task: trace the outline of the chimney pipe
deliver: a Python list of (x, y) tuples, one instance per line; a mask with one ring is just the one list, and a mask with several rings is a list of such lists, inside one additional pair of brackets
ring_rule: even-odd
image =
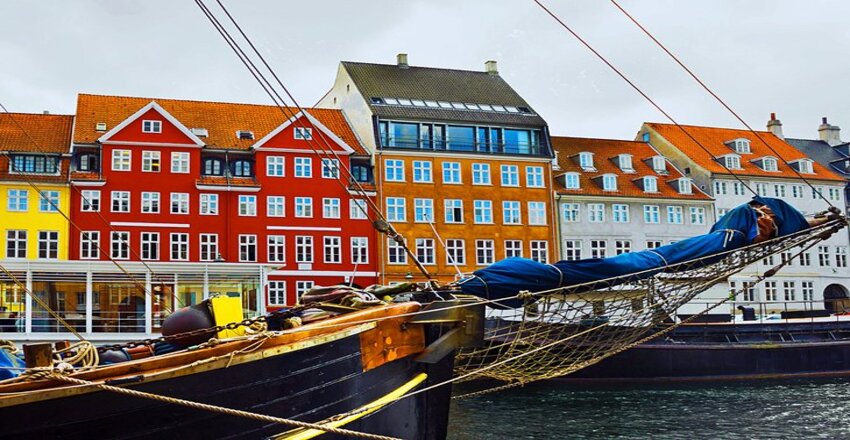
[(822, 141), (826, 142), (829, 146), (833, 146), (841, 144), (842, 142), (840, 138), (840, 127), (834, 125), (830, 125), (828, 122), (827, 117), (822, 117), (822, 123), (818, 129), (819, 136)]
[(485, 62), (485, 72), (491, 75), (498, 75), (497, 63), (498, 62), (493, 60), (489, 60)]
[(47, 110), (43, 110), (43, 115), (48, 115), (51, 113)]
[(397, 67), (402, 68), (407, 68), (409, 67), (408, 62), (408, 55), (405, 53), (400, 53), (398, 54), (397, 55)]
[(784, 140), (781, 121), (777, 119), (775, 113), (770, 113), (770, 119), (767, 123), (767, 129), (772, 133), (779, 138)]

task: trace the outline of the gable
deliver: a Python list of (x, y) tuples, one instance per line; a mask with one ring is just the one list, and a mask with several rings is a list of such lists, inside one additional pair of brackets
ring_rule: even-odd
[[(153, 101), (123, 121), (97, 140), (102, 143), (112, 143), (125, 144), (129, 143), (186, 146), (203, 146), (203, 142), (193, 134), (182, 124), (156, 103)], [(159, 124), (159, 132), (144, 132), (143, 127), (147, 121), (152, 121)]]
[[(308, 112), (299, 113), (288, 120), (256, 143), (252, 148), (263, 150), (277, 150), (312, 153), (314, 149), (320, 153), (324, 150), (330, 149), (338, 153), (347, 154), (355, 153), (353, 149), (344, 141)], [(313, 138), (309, 140), (296, 138), (296, 132), (309, 131)]]

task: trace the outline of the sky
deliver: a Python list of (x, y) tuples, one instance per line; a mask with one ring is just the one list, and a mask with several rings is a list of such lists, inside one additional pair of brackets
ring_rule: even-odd
[[(500, 74), (548, 122), (552, 135), (632, 139), (643, 121), (667, 122), (664, 117), (530, 0), (379, 0), (369, 1), (325, 0), (298, 1), (222, 0), (302, 105), (313, 105), (332, 86), (340, 60), (393, 64), (397, 53), (408, 53), (410, 65), (483, 71), (485, 60), (497, 60)], [(272, 103), (191, 0), (104, 0), (46, 1), (0, 0), (0, 102), (13, 112), (74, 113), (76, 93), (87, 93), (265, 104)], [(850, 64), (847, 59), (850, 52), (850, 1), (749, 0), (745, 1), (619, 0), (620, 4), (663, 42), (754, 128), (763, 129), (771, 111), (777, 113), (787, 137), (816, 138), (821, 116), (850, 131)], [(679, 123), (744, 128), (617, 10), (611, 2), (603, 0), (541, 0), (653, 98)], [(214, 0), (205, 0), (210, 9), (221, 12)]]

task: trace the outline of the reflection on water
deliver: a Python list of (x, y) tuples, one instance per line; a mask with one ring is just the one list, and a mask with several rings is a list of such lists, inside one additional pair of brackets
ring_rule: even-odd
[[(617, 439), (662, 438), (667, 439), (826, 438), (850, 438), (850, 378), (825, 380), (738, 382), (718, 384), (658, 385), (577, 386), (556, 382), (539, 383), (469, 399), (452, 401), (449, 439)], [(473, 391), (470, 387), (457, 386), (455, 392)]]

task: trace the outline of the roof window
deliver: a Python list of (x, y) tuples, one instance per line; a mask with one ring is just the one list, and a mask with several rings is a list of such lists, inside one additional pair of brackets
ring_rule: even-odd
[(657, 155), (651, 158), (651, 164), (652, 168), (656, 173), (663, 174), (667, 174), (666, 160), (663, 156)]
[(99, 122), (97, 123), (96, 124), (96, 131), (105, 132), (107, 129), (107, 124), (104, 122)]
[(195, 135), (199, 137), (208, 137), (208, 130), (205, 128), (191, 128), (190, 131)]
[(252, 131), (244, 130), (240, 130), (236, 132), (237, 138), (241, 140), (253, 140), (254, 138), (254, 134)]
[(579, 174), (575, 172), (570, 172), (565, 174), (565, 189), (580, 189), (580, 183)]
[(726, 142), (726, 145), (733, 149), (736, 153), (741, 154), (747, 154), (751, 153), (750, 142), (747, 138), (738, 138), (733, 140)]
[(617, 191), (617, 176), (614, 174), (605, 174), (602, 176), (603, 190), (606, 191)]
[(678, 178), (678, 192), (681, 194), (692, 194), (691, 178)]
[(617, 159), (618, 165), (621, 170), (626, 173), (634, 173), (635, 171), (633, 165), (632, 159), (632, 155), (628, 154), (618, 154)]
[(657, 183), (657, 178), (653, 176), (644, 176), (642, 180), (643, 191), (647, 193), (654, 193), (658, 192)]
[(578, 154), (579, 162), (579, 166), (585, 171), (594, 171), (596, 170), (594, 166), (593, 159), (593, 153), (587, 152), (581, 152)]

